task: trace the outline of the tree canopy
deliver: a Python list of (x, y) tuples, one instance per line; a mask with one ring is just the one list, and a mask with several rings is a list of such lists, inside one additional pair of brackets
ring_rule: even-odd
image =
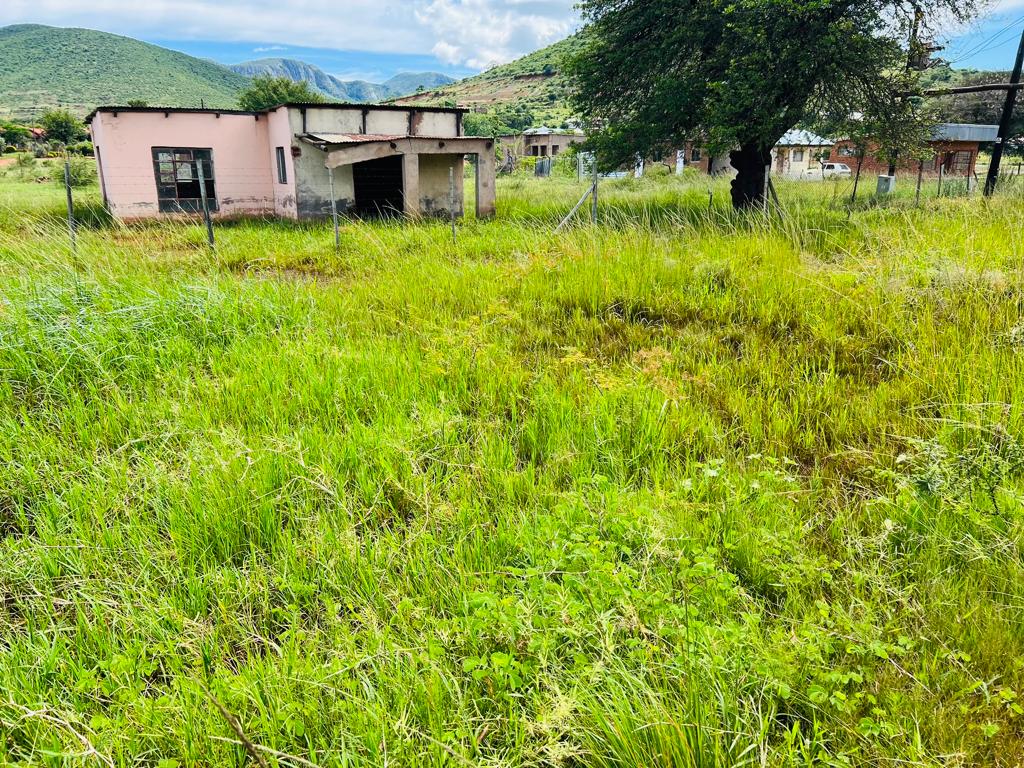
[(586, 121), (604, 126), (591, 141), (606, 166), (697, 140), (713, 153), (728, 152), (739, 174), (733, 186), (733, 202), (739, 207), (760, 201), (771, 150), (784, 133), (800, 121), (819, 113), (893, 115), (904, 121), (908, 104), (902, 97), (913, 83), (906, 46), (916, 16), (967, 19), (976, 14), (976, 0), (695, 0), (582, 0), (581, 7), (590, 26), (586, 47), (568, 62), (575, 105)]
[(47, 112), (40, 118), (40, 124), (44, 131), (47, 139), (65, 145), (71, 144), (85, 139), (88, 135), (84, 125), (78, 117), (66, 109), (55, 109)]
[(248, 111), (258, 111), (289, 102), (306, 103), (320, 103), (326, 101), (325, 97), (317, 91), (313, 90), (309, 84), (303, 81), (294, 81), (286, 77), (258, 76), (253, 78), (251, 84), (239, 94), (238, 105), (240, 109)]

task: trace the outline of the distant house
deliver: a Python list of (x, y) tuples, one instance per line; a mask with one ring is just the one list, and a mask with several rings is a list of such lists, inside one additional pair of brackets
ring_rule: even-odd
[(796, 178), (803, 177), (816, 170), (821, 170), (820, 160), (827, 158), (835, 142), (809, 131), (794, 129), (786, 132), (776, 145), (772, 153), (772, 167), (774, 172), (785, 177)]
[[(975, 174), (980, 144), (996, 141), (998, 126), (990, 125), (956, 124), (949, 123), (938, 125), (929, 144), (929, 156), (922, 165), (925, 173), (938, 174), (940, 170), (946, 175), (971, 176)], [(884, 174), (888, 172), (889, 160), (878, 156), (877, 148), (868, 146), (861, 167), (861, 174)], [(844, 162), (854, 168), (858, 163), (858, 149), (850, 139), (843, 139), (836, 142), (832, 158)], [(901, 171), (918, 171), (920, 161), (907, 158), (897, 162), (897, 168)]]
[(559, 129), (553, 129), (542, 126), (525, 130), (522, 134), (498, 137), (501, 144), (518, 156), (545, 157), (554, 157), (572, 146), (582, 144), (585, 139), (584, 132), (579, 130)]
[(259, 112), (141, 107), (101, 107), (88, 116), (103, 195), (114, 215), (126, 220), (196, 212), (201, 208), (201, 172), (212, 213), (217, 216), (272, 215), (300, 220), (330, 216), (333, 200), (340, 213), (375, 216), (403, 213), (409, 215), (447, 215), (451, 207), (450, 178), (456, 182), (455, 214), (462, 214), (464, 156), (477, 156), (477, 209), (480, 216), (493, 214), (495, 203), (495, 156), (491, 139), (462, 136), (463, 110), (446, 108), (316, 104), (287, 104)]

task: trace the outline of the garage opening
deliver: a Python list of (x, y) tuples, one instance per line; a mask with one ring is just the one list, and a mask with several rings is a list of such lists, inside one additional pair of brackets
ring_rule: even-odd
[(397, 155), (353, 164), (353, 173), (355, 204), (353, 211), (357, 216), (368, 218), (387, 218), (401, 215), (404, 210), (403, 179), (403, 159), (401, 155)]

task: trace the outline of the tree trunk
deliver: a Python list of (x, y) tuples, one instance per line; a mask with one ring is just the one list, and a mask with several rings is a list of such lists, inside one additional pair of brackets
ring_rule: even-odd
[(771, 162), (771, 153), (753, 144), (744, 144), (737, 150), (730, 152), (730, 161), (738, 176), (733, 180), (731, 192), (733, 207), (738, 210), (764, 206), (767, 183), (766, 171)]

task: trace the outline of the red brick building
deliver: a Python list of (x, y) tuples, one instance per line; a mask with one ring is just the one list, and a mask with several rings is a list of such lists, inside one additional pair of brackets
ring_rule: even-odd
[[(992, 125), (952, 124), (940, 124), (936, 130), (934, 139), (928, 143), (931, 154), (924, 162), (924, 173), (938, 174), (941, 168), (944, 175), (963, 176), (974, 176), (980, 144), (995, 141), (999, 127)], [(830, 160), (845, 162), (853, 168), (857, 166), (857, 149), (849, 139), (842, 139), (837, 141), (831, 153)], [(869, 147), (861, 165), (861, 174), (887, 174), (889, 166), (889, 160), (879, 157), (873, 147)], [(907, 159), (896, 163), (898, 172), (917, 172), (919, 161)]]

